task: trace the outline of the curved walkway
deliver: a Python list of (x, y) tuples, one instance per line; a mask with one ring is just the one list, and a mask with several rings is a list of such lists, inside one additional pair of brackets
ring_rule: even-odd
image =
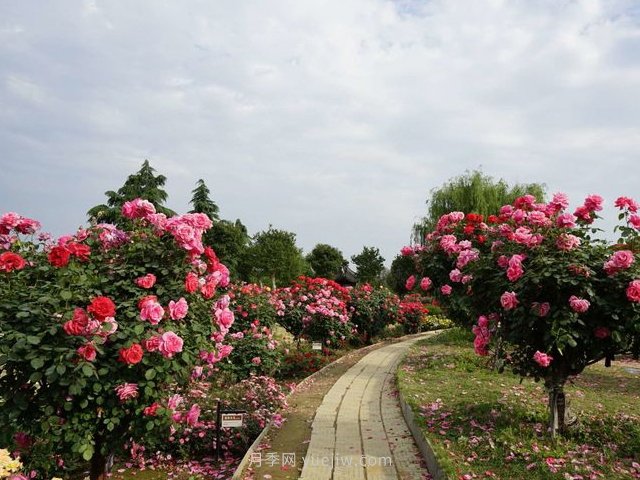
[(430, 478), (403, 417), (395, 392), (395, 374), (398, 365), (409, 347), (418, 340), (425, 338), (427, 334), (380, 348), (368, 354), (352, 367), (337, 381), (326, 395), (316, 413), (312, 426), (312, 433), (300, 480), (414, 480)]

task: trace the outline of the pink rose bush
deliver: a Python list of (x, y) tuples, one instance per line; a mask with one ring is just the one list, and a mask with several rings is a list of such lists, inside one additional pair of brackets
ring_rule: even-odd
[[(10, 212), (0, 218), (0, 370), (11, 373), (0, 376), (0, 438), (12, 438), (17, 431), (33, 439), (29, 449), (21, 450), (20, 458), (27, 471), (36, 470), (47, 478), (70, 476), (63, 465), (71, 466), (82, 460), (91, 461), (99, 473), (106, 455), (123, 446), (127, 440), (167, 434), (174, 422), (170, 405), (171, 392), (189, 387), (196, 380), (210, 379), (219, 372), (218, 364), (232, 354), (229, 333), (234, 321), (234, 312), (218, 300), (229, 283), (229, 271), (202, 242), (202, 235), (212, 224), (204, 214), (177, 215), (169, 218), (156, 212), (152, 203), (138, 199), (123, 204), (121, 225), (97, 224), (53, 241), (49, 235), (37, 233), (39, 223)], [(188, 428), (198, 425), (200, 416), (195, 406), (185, 416)], [(64, 461), (52, 463), (44, 452), (57, 456)]]
[(344, 341), (356, 332), (350, 320), (348, 309), (348, 304), (350, 297), (348, 290), (331, 280), (320, 278), (299, 277), (290, 287), (278, 289), (275, 293), (275, 300), (277, 304), (277, 314), (281, 325), (296, 338), (302, 338), (337, 345)]
[[(477, 353), (483, 356), (495, 351), (497, 365), (508, 366), (517, 374), (542, 379), (556, 400), (568, 376), (579, 374), (588, 364), (604, 359), (608, 364), (617, 353), (640, 352), (640, 268), (637, 256), (640, 251), (640, 234), (634, 220), (638, 210), (637, 202), (627, 196), (615, 200), (621, 223), (615, 229), (620, 238), (615, 246), (592, 237), (594, 223), (603, 207), (604, 198), (591, 194), (573, 212), (567, 211), (569, 202), (565, 194), (555, 194), (550, 202), (541, 202), (530, 196), (523, 196), (485, 220), (481, 215), (454, 212), (441, 217), (434, 231), (426, 235), (424, 245), (414, 250), (413, 257), (417, 266), (415, 278), (428, 277), (432, 282), (432, 291), (458, 324), (467, 326), (476, 321), (472, 329), (475, 335), (474, 346)], [(491, 348), (498, 343), (503, 346), (498, 349)]]

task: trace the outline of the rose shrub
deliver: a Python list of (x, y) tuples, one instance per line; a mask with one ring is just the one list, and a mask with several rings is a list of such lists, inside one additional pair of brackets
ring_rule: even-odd
[[(66, 476), (78, 462), (92, 460), (91, 478), (103, 476), (106, 457), (121, 448), (129, 437), (135, 439), (168, 429), (171, 422), (170, 391), (189, 384), (194, 374), (206, 377), (215, 371), (215, 364), (231, 352), (224, 339), (235, 318), (227, 303), (215, 301), (216, 290), (229, 282), (228, 271), (201, 242), (202, 235), (212, 224), (204, 214), (190, 214), (169, 218), (157, 213), (151, 203), (138, 199), (124, 204), (122, 211), (127, 224), (121, 229), (105, 224), (95, 225), (52, 242), (46, 234), (28, 240), (21, 235), (35, 233), (38, 223), (11, 213), (0, 217), (3, 253), (0, 278), (0, 444), (20, 447), (20, 458), (27, 469), (34, 469), (49, 476), (57, 472)], [(51, 452), (47, 457), (37, 452)]]
[(351, 317), (351, 321), (365, 343), (371, 343), (372, 338), (379, 335), (386, 326), (398, 322), (400, 318), (400, 302), (398, 296), (396, 295), (387, 288), (382, 286), (374, 287), (368, 284), (363, 284), (349, 290), (350, 296), (349, 309)]
[(427, 235), (426, 244), (414, 253), (419, 277), (427, 277), (432, 281), (434, 293), (459, 323), (469, 325), (469, 318), (477, 318), (474, 330), (476, 352), (482, 356), (494, 352), (498, 368), (510, 367), (517, 374), (543, 380), (550, 393), (551, 425), (553, 434), (557, 425), (563, 428), (564, 384), (569, 376), (579, 374), (587, 365), (604, 359), (609, 363), (617, 354), (637, 349), (640, 336), (640, 263), (636, 261), (638, 243), (637, 204), (624, 196), (615, 201), (624, 224), (615, 228), (622, 236), (615, 246), (593, 237), (597, 230), (592, 225), (602, 207), (602, 197), (591, 195), (572, 213), (567, 212), (568, 200), (564, 194), (556, 194), (549, 203), (536, 203), (535, 198), (527, 195), (502, 208), (499, 216), (490, 216), (485, 223), (480, 215), (455, 212), (442, 216), (434, 232)]
[(350, 297), (348, 290), (333, 281), (322, 278), (312, 278), (301, 276), (289, 287), (278, 289), (275, 293), (275, 301), (279, 323), (298, 340), (304, 338), (309, 340), (320, 341), (327, 345), (337, 345), (346, 341), (355, 332), (349, 317), (348, 304)]

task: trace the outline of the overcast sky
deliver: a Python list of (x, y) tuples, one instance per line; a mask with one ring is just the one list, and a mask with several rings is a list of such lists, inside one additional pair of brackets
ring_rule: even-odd
[(640, 1), (480, 0), (416, 1), (343, 0), (239, 1), (151, 0), (68, 1), (0, 0), (0, 212), (10, 210), (42, 220), (45, 229), (61, 235), (84, 223), (86, 209), (104, 200), (103, 191), (118, 188), (146, 157), (157, 171), (167, 176), (168, 206), (184, 213), (196, 181), (204, 178), (225, 219), (241, 218), (252, 234), (270, 225), (296, 232), (300, 246), (307, 252), (318, 242), (334, 244), (349, 257), (367, 245), (378, 246), (388, 262), (409, 239), (411, 225), (423, 212), (428, 192), (453, 176), (482, 165), (483, 172), (510, 182), (545, 182), (549, 192), (565, 191), (576, 205), (588, 194), (601, 193), (610, 205), (619, 194), (638, 196), (640, 177)]

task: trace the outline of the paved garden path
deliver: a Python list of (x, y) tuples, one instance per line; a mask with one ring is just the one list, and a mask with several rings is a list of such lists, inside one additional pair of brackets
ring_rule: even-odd
[(409, 347), (427, 334), (380, 348), (368, 354), (341, 376), (326, 395), (316, 413), (312, 426), (312, 434), (301, 476), (301, 480), (419, 480), (429, 476), (422, 464), (420, 455), (402, 415), (395, 393), (395, 373), (398, 365)]

